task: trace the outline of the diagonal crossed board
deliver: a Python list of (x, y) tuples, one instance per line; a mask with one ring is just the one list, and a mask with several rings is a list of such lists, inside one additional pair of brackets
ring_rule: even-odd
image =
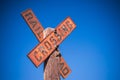
[[(73, 31), (76, 26), (73, 21), (72, 21), (70, 17), (67, 17), (62, 23), (58, 25), (56, 29), (49, 34), (44, 40), (43, 37), (43, 30), (44, 30), (41, 24), (38, 20), (34, 14), (31, 9), (29, 9), (27, 10), (23, 12), (22, 11), (22, 15), (25, 20), (35, 35), (39, 41), (40, 42), (28, 55), (28, 56), (32, 62), (33, 62), (36, 67), (38, 67), (41, 63), (45, 61), (50, 54), (52, 54), (52, 53), (61, 42)], [(62, 68), (60, 70), (60, 74), (61, 74), (63, 78), (65, 78), (69, 75), (71, 71), (69, 67), (66, 63), (64, 59), (61, 56), (61, 60), (60, 63), (62, 64)]]

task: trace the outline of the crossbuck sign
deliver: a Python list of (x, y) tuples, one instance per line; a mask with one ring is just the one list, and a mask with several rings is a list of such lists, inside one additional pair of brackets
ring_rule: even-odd
[[(51, 32), (48, 36), (43, 39), (43, 30), (44, 30), (41, 24), (38, 20), (34, 14), (31, 9), (27, 9), (26, 11), (22, 12), (22, 15), (25, 20), (30, 27), (33, 32), (37, 38), (40, 43), (28, 54), (29, 59), (33, 62), (36, 67), (37, 67), (48, 58), (49, 55), (52, 54), (52, 53), (68, 35), (74, 30), (76, 26), (75, 24), (70, 17), (68, 17), (61, 23), (56, 27), (54, 31)], [(71, 71), (70, 69), (63, 58), (61, 56), (61, 60), (60, 63), (64, 65), (63, 66), (61, 70), (60, 68), (60, 73), (64, 79), (65, 78), (66, 78)]]

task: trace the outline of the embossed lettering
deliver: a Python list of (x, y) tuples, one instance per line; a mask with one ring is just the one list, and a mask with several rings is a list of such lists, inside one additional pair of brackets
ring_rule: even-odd
[(36, 51), (34, 53), (35, 58), (37, 61), (41, 61), (42, 60), (42, 56), (37, 54), (39, 53)]

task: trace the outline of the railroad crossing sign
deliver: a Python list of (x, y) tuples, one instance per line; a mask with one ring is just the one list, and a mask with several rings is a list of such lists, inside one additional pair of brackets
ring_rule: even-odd
[[(27, 9), (26, 11), (22, 12), (22, 15), (25, 20), (35, 35), (40, 43), (28, 54), (29, 59), (33, 62), (33, 64), (37, 67), (49, 57), (52, 53), (56, 51), (56, 49), (65, 38), (73, 31), (76, 26), (75, 24), (70, 17), (67, 17), (62, 23), (57, 26), (58, 27), (54, 29), (56, 30), (54, 30), (44, 38), (43, 35), (44, 35), (43, 32), (44, 30), (41, 24), (38, 20), (34, 14), (31, 9)], [(61, 74), (63, 78), (65, 78), (70, 74), (71, 70), (67, 64), (66, 64), (65, 60), (61, 57), (60, 58), (60, 63), (62, 66), (62, 68), (60, 70), (60, 74)]]

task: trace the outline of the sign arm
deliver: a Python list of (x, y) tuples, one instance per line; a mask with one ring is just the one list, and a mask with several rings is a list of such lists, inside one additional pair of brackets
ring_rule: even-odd
[(24, 19), (28, 25), (35, 35), (39, 42), (43, 40), (43, 31), (44, 29), (39, 21), (36, 17), (31, 9), (28, 9), (23, 12), (21, 14)]
[[(45, 29), (42, 27), (41, 23), (38, 20), (31, 9), (29, 9), (23, 12), (22, 12), (22, 15), (26, 22), (29, 26), (37, 38), (39, 42), (42, 42), (43, 41), (43, 30)], [(68, 65), (66, 63), (62, 57), (60, 57), (61, 60), (60, 60), (60, 63), (62, 63), (65, 64), (63, 65), (63, 68), (60, 69), (60, 72), (63, 78), (66, 78), (68, 74), (70, 74), (71, 71)], [(67, 73), (67, 75), (65, 75), (63, 73), (66, 73), (64, 72), (66, 68), (66, 71), (68, 70), (69, 71), (69, 73)], [(69, 22), (66, 22), (66, 23), (69, 23)], [(63, 30), (64, 30), (64, 29)], [(59, 35), (58, 35), (59, 36)], [(29, 57), (29, 56), (28, 56)], [(31, 60), (32, 61), (32, 60)], [(33, 62), (34, 63), (34, 62)], [(63, 70), (64, 70), (64, 71)]]

